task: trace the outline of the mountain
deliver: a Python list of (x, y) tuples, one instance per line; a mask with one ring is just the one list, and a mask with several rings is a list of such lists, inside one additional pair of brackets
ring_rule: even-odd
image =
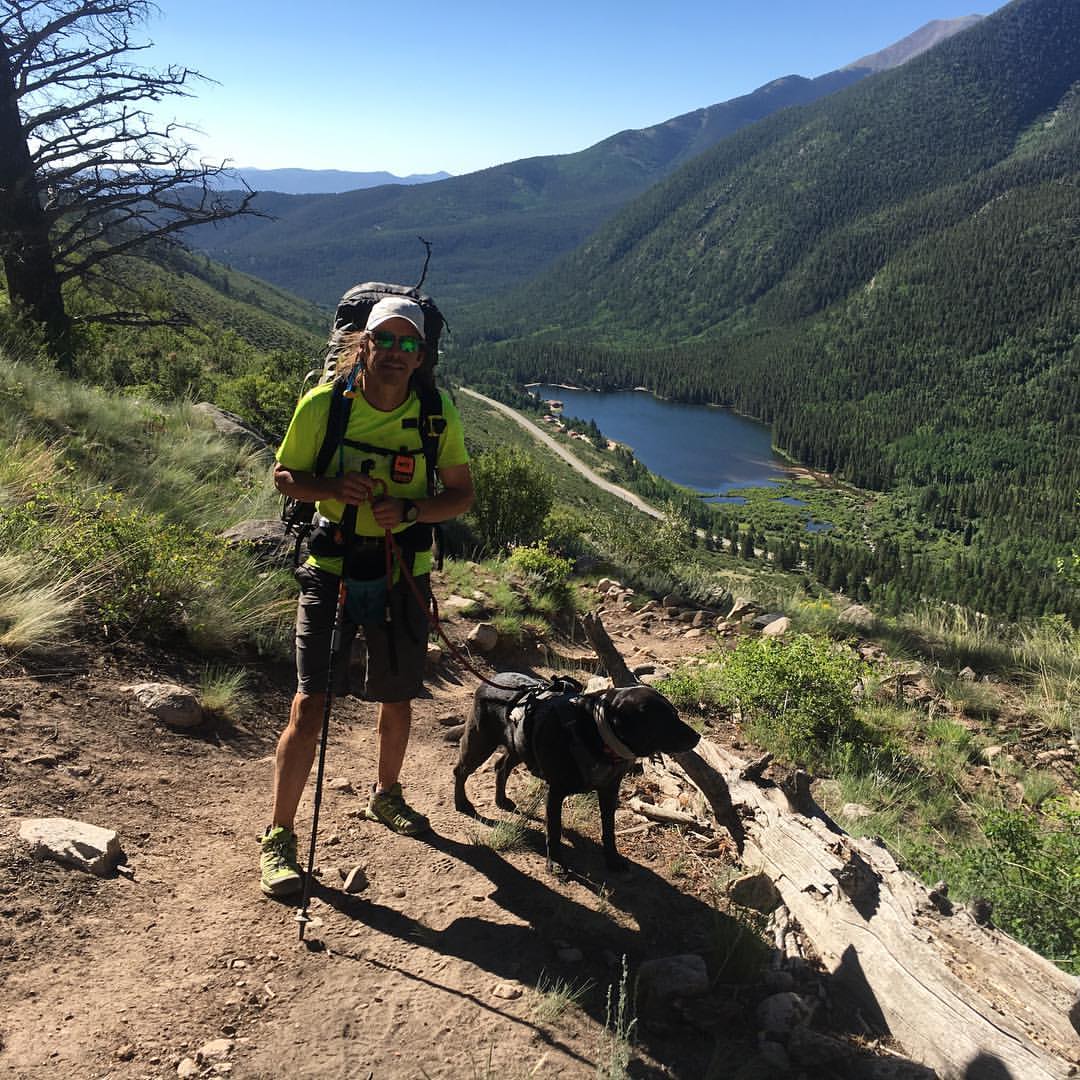
[(984, 16), (976, 14), (952, 20), (933, 20), (900, 41), (884, 49), (861, 58), (848, 67), (859, 69), (867, 69), (875, 73), (893, 68), (910, 60), (952, 36), (977, 24)]
[(412, 174), (402, 177), (384, 171), (368, 172), (356, 172), (337, 170), (313, 170), (298, 168), (261, 169), (249, 167), (229, 169), (226, 178), (239, 178), (253, 190), (295, 194), (333, 194), (374, 187), (387, 184), (414, 185), (447, 179), (452, 175), (443, 171), (431, 174)]
[(1054, 563), (1077, 543), (1080, 467), (1080, 6), (1073, 0), (1016, 0), (967, 31), (908, 62), (807, 107), (784, 111), (733, 135), (633, 202), (541, 279), (463, 320), (459, 345), (505, 337), (504, 347), (479, 346), (459, 363), (468, 378), (564, 381), (601, 388), (645, 385), (667, 397), (729, 404), (772, 423), (776, 443), (798, 460), (870, 488), (901, 487), (911, 491), (913, 530), (919, 512), (966, 534), (974, 579), (987, 576), (977, 559), (996, 559), (1000, 574), (1050, 588)]
[[(868, 76), (870, 67), (850, 68), (811, 79), (793, 75), (775, 80), (744, 96), (693, 111), (647, 128), (620, 132), (578, 153), (524, 159), (463, 176), (416, 186), (384, 186), (332, 196), (259, 195), (254, 204), (275, 219), (239, 218), (205, 230), (189, 230), (189, 241), (215, 258), (318, 302), (331, 305), (356, 280), (375, 279), (416, 282), (425, 253), (416, 238), (419, 233), (435, 245), (427, 287), (452, 310), (454, 303), (499, 292), (528, 279), (583, 242), (619, 208), (688, 161), (739, 130), (781, 110), (818, 100)], [(892, 62), (900, 63), (913, 45), (897, 44)]]

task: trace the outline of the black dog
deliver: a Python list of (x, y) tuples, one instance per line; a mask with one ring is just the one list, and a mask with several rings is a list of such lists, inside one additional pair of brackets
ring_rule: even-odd
[(473, 710), (461, 740), (455, 775), (455, 806), (459, 812), (478, 816), (465, 791), (465, 781), (500, 745), (506, 752), (496, 769), (496, 804), (510, 812), (516, 808), (506, 794), (506, 782), (515, 765), (523, 762), (533, 774), (547, 782), (546, 825), (548, 871), (554, 861), (561, 863), (562, 800), (569, 794), (594, 790), (598, 792), (605, 860), (609, 870), (624, 870), (628, 864), (615, 850), (614, 823), (619, 784), (635, 760), (660, 752), (676, 753), (694, 748), (700, 736), (679, 718), (673, 706), (654, 689), (640, 684), (583, 695), (581, 686), (572, 679), (558, 679), (552, 685), (519, 673), (503, 673), (493, 677), (499, 688), (483, 685), (475, 692)]

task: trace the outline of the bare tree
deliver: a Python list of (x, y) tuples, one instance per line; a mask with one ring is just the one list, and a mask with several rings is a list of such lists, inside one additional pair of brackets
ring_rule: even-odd
[(173, 66), (158, 70), (137, 66), (130, 58), (151, 45), (134, 37), (155, 7), (146, 0), (0, 0), (0, 249), (10, 298), (30, 317), (43, 325), (56, 357), (67, 357), (70, 323), (61, 288), (68, 279), (92, 277), (111, 258), (162, 241), (173, 243), (182, 229), (250, 212), (251, 191), (227, 199), (213, 182), (227, 166), (195, 161), (185, 127), (155, 120), (149, 105), (171, 96), (188, 97), (204, 76), (188, 68)]

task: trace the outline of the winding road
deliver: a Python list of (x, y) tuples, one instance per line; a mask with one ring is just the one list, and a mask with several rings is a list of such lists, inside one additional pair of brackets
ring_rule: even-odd
[(462, 386), (459, 391), (483, 402), (514, 420), (540, 442), (544, 444), (588, 480), (602, 489), (629, 503), (642, 512), (660, 520), (663, 516), (661, 512), (630, 491), (605, 479), (587, 465), (583, 461), (524, 416), (512, 408), (494, 399)]

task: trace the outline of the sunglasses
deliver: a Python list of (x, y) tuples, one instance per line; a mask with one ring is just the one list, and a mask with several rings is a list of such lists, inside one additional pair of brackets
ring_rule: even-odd
[(423, 349), (423, 339), (413, 334), (397, 335), (385, 331), (375, 330), (369, 332), (375, 348), (384, 351), (396, 348), (405, 353), (417, 353)]

